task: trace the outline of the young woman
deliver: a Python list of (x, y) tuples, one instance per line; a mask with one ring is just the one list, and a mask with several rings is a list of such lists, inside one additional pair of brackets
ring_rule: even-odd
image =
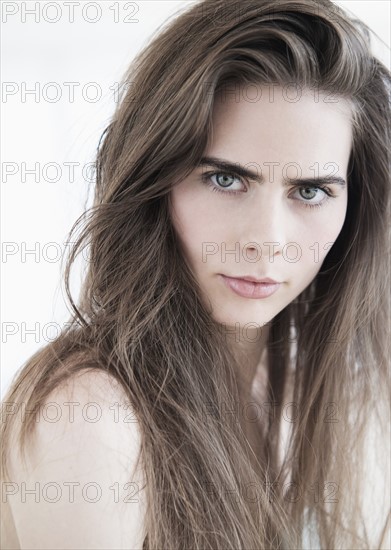
[(390, 71), (372, 55), (366, 26), (353, 21), (329, 0), (200, 1), (179, 16), (139, 55), (124, 79), (129, 84), (98, 149), (95, 201), (67, 266), (65, 282), (76, 255), (88, 246), (90, 262), (78, 306), (70, 299), (74, 312), (73, 324), (54, 342), (34, 355), (16, 377), (3, 402), (2, 447), (4, 521), (8, 548), (283, 549), (314, 548), (332, 549), (390, 548), (388, 438), (390, 425), (389, 343)]

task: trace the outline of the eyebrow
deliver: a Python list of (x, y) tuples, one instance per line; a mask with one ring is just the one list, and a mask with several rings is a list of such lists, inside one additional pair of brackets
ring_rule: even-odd
[[(224, 172), (228, 172), (254, 181), (260, 183), (264, 183), (264, 177), (253, 171), (246, 168), (238, 163), (234, 163), (225, 159), (214, 157), (203, 157), (198, 166), (211, 166)], [(283, 182), (285, 186), (292, 185), (310, 185), (335, 184), (342, 187), (346, 186), (346, 182), (344, 178), (338, 176), (328, 175), (324, 175), (326, 176), (303, 178), (285, 178)]]

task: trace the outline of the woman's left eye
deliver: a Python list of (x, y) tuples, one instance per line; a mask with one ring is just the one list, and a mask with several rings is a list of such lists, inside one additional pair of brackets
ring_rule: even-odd
[(334, 196), (329, 187), (315, 186), (311, 186), (301, 186), (297, 189), (295, 191), (300, 194), (300, 197), (305, 200), (298, 199), (294, 199), (300, 201), (304, 207), (320, 207), (324, 205), (329, 199), (334, 197)]

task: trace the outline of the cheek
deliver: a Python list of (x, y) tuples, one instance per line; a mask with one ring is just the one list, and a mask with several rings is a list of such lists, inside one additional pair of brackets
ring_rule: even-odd
[[(316, 233), (323, 242), (335, 242), (341, 231), (346, 217), (347, 205), (347, 192), (342, 196), (338, 197), (335, 201), (330, 203), (329, 209), (326, 209), (322, 217), (321, 223), (319, 225), (316, 229)], [(332, 202), (334, 199), (330, 199)]]
[(338, 197), (338, 202), (332, 203), (319, 214), (315, 208), (315, 213), (305, 217), (305, 222), (301, 227), (299, 243), (302, 251), (301, 264), (307, 266), (312, 272), (316, 274), (341, 231), (346, 217), (347, 201), (347, 197)]
[(170, 212), (172, 223), (187, 256), (193, 265), (202, 262), (203, 252), (206, 248), (221, 240), (224, 224), (218, 212), (213, 208), (212, 201), (205, 200), (205, 197), (200, 197), (199, 193), (179, 189), (172, 191)]

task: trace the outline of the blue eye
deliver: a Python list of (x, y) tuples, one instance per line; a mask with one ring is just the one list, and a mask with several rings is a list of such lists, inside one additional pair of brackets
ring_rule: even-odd
[(207, 185), (211, 187), (212, 191), (222, 192), (224, 194), (231, 194), (229, 195), (237, 194), (241, 192), (247, 192), (247, 188), (243, 191), (227, 191), (223, 190), (232, 187), (232, 182), (228, 181), (229, 182), (223, 180), (219, 182), (214, 183), (211, 179), (212, 177), (217, 176), (217, 177), (221, 176), (226, 179), (233, 178), (234, 180), (241, 181), (240, 178), (232, 174), (221, 172), (207, 172), (202, 175), (202, 179)]
[[(322, 207), (330, 198), (334, 197), (330, 189), (330, 188), (322, 186), (306, 186), (302, 185), (296, 190), (304, 200), (296, 199), (300, 201), (304, 207), (317, 208)], [(314, 202), (308, 202), (309, 200), (314, 199), (319, 197), (320, 195), (321, 199)], [(303, 196), (302, 192), (308, 193), (312, 196)]]

